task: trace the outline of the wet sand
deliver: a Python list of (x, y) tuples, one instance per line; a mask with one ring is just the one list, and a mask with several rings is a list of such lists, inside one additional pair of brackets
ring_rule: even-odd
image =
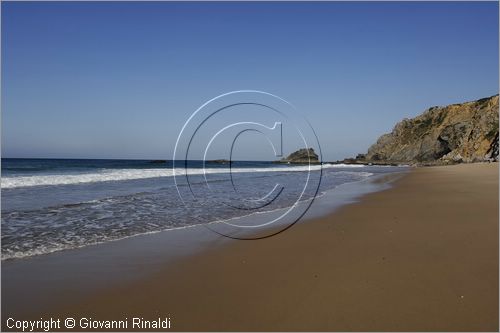
[(123, 285), (111, 286), (99, 293), (76, 299), (68, 295), (67, 307), (46, 313), (54, 316), (91, 317), (97, 320), (121, 320), (134, 317), (150, 319), (170, 317), (172, 330), (289, 331), (498, 331), (498, 210), (498, 163), (418, 168), (395, 182), (393, 187), (384, 191), (366, 195), (360, 202), (344, 206), (332, 214), (299, 224), (275, 237), (253, 241), (236, 241), (223, 244), (159, 268), (157, 272)]

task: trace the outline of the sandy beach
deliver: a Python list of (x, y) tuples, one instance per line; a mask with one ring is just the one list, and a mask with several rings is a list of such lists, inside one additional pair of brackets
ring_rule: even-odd
[(149, 319), (170, 317), (172, 330), (209, 331), (213, 330), (246, 331), (276, 330), (297, 331), (498, 331), (498, 163), (418, 168), (398, 180), (391, 189), (366, 195), (360, 202), (348, 205), (327, 216), (302, 223), (275, 237), (256, 241), (237, 241), (208, 250), (160, 269), (154, 274), (122, 286), (110, 287), (104, 291), (81, 299), (68, 298), (68, 305), (52, 314), (92, 318), (96, 320), (117, 320), (134, 317)]

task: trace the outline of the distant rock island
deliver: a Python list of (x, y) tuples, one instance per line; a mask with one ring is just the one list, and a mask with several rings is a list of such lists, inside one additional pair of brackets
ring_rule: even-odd
[(355, 158), (343, 160), (350, 163), (396, 164), (400, 163), (411, 164), (439, 164), (466, 163), (486, 161), (498, 161), (499, 121), (499, 95), (494, 96), (460, 104), (454, 104), (442, 107), (432, 107), (413, 119), (404, 119), (395, 126), (392, 132), (381, 136), (374, 145), (369, 148), (367, 154), (360, 154)]
[(206, 163), (221, 164), (229, 164), (230, 162), (229, 160), (223, 159), (217, 159), (213, 160), (207, 160)]
[(275, 162), (277, 163), (304, 164), (320, 164), (319, 159), (313, 148), (302, 148), (292, 153), (285, 158), (282, 159), (278, 161)]

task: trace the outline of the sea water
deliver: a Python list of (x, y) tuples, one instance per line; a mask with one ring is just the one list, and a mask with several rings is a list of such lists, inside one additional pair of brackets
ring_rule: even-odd
[[(296, 203), (306, 181), (316, 182), (320, 180), (318, 191), (313, 186), (298, 199), (305, 201), (335, 190), (339, 185), (365, 180), (376, 175), (401, 171), (401, 167), (389, 167), (334, 164), (314, 165), (287, 165), (268, 162), (243, 161), (226, 164), (197, 161), (176, 161), (175, 174), (182, 176), (189, 175), (189, 186), (198, 196), (196, 205), (190, 205), (180, 198), (179, 190), (176, 184), (172, 162), (141, 160), (30, 159), (2, 159), (1, 197), (2, 201), (1, 225), (2, 237), (2, 260), (21, 258), (111, 241), (142, 234), (217, 222), (255, 214), (256, 209), (236, 209), (231, 203), (235, 198), (235, 193), (244, 198), (261, 198), (272, 189), (274, 183), (283, 187), (278, 199), (258, 209), (260, 213), (289, 207)], [(178, 182), (178, 186), (187, 186)]]

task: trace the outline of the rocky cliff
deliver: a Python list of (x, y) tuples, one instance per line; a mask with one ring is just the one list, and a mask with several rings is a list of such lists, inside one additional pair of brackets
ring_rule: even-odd
[(427, 110), (422, 114), (412, 119), (404, 119), (395, 126), (392, 132), (381, 136), (375, 144), (371, 146), (364, 158), (366, 162), (411, 163), (438, 163), (471, 162), (498, 160), (499, 116), (499, 95), (475, 101), (441, 107), (433, 107)]

